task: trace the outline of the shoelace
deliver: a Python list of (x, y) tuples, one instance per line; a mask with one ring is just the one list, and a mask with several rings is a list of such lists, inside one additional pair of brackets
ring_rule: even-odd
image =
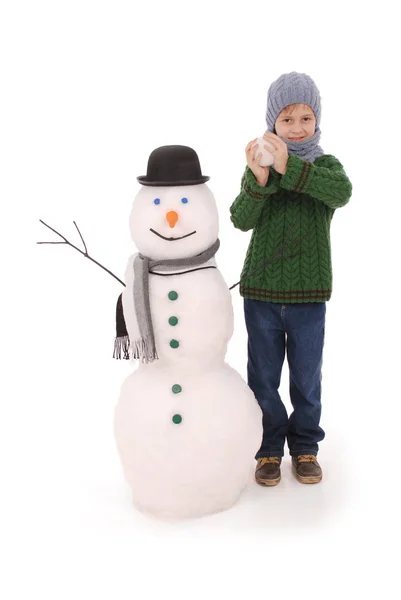
[(297, 457), (297, 461), (300, 462), (316, 462), (316, 456), (312, 455), (300, 455), (298, 456)]
[(259, 466), (262, 466), (269, 463), (280, 464), (280, 459), (277, 457), (264, 457), (260, 459), (260, 463)]

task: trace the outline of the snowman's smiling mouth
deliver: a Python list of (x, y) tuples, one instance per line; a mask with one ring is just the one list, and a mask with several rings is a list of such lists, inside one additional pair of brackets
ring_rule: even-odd
[(183, 239), (195, 234), (196, 234), (196, 231), (194, 231), (190, 233), (180, 237), (166, 237), (162, 235), (156, 231), (154, 229), (150, 228), (150, 231), (159, 237), (165, 240), (169, 241), (173, 241)]

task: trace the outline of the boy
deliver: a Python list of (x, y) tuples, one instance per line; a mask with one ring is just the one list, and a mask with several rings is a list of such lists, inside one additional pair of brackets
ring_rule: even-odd
[[(322, 470), (317, 460), (318, 444), (326, 435), (320, 426), (321, 406), (321, 371), (325, 324), (326, 301), (331, 298), (332, 278), (330, 241), (330, 224), (335, 210), (348, 202), (352, 192), (352, 186), (339, 161), (333, 155), (325, 155), (319, 145), (321, 105), (319, 91), (309, 75), (293, 72), (282, 76), (269, 87), (266, 117), (268, 129), (263, 138), (270, 144), (264, 147), (274, 155), (274, 166), (260, 167), (260, 157), (254, 140), (246, 146), (247, 166), (241, 182), (241, 192), (230, 208), (231, 219), (235, 227), (243, 231), (253, 230), (241, 277), (240, 293), (244, 298), (244, 308), (248, 337), (248, 383), (257, 398), (263, 413), (263, 440), (257, 455), (255, 478), (258, 483), (269, 486), (278, 484), (281, 478), (280, 467), (286, 439), (296, 477), (301, 483), (318, 483), (322, 478)], [(278, 392), (285, 350), (287, 354), (290, 376), (290, 395), (293, 412), (289, 417)]]

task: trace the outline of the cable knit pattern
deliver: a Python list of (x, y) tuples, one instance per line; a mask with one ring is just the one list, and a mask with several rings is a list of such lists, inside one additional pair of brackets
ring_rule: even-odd
[(332, 273), (330, 239), (330, 225), (335, 209), (345, 205), (351, 197), (352, 186), (340, 162), (333, 155), (322, 155), (312, 163), (304, 161), (295, 155), (290, 155), (285, 175), (281, 176), (272, 167), (266, 187), (259, 187), (251, 170), (247, 166), (242, 180), (241, 192), (230, 208), (231, 219), (235, 227), (243, 231), (253, 230), (241, 275), (242, 279), (276, 254), (287, 244), (288, 249), (275, 259), (241, 282), (240, 294), (246, 298), (284, 303), (321, 302), (329, 300), (332, 292)]

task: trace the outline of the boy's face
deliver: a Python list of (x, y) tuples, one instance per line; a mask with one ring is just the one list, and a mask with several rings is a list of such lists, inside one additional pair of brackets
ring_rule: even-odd
[(296, 104), (284, 108), (279, 115), (275, 123), (275, 129), (278, 136), (290, 141), (297, 142), (302, 141), (311, 137), (314, 135), (316, 124), (316, 119), (312, 109), (307, 104)]

